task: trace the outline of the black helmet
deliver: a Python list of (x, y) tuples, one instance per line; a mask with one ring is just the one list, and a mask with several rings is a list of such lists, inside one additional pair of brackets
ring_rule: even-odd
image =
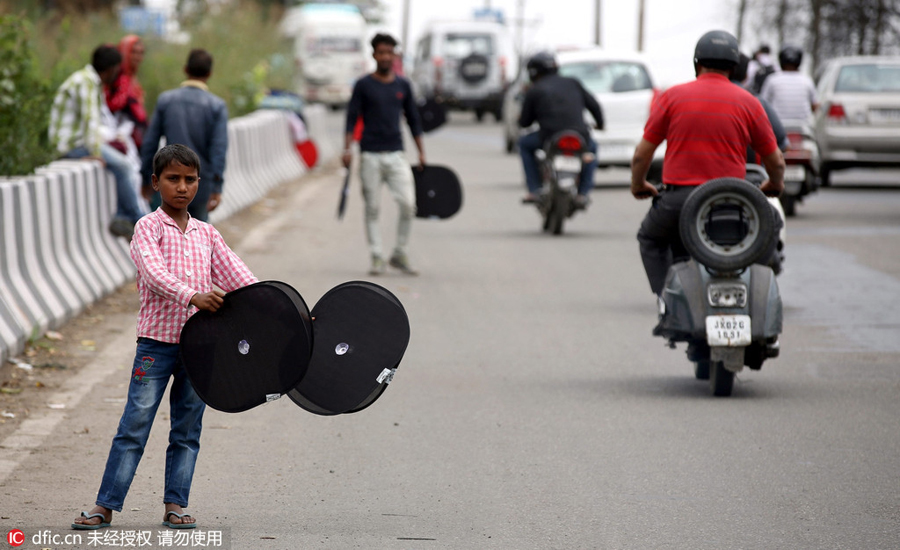
[(725, 68), (725, 66), (736, 65), (739, 61), (739, 48), (737, 40), (733, 35), (725, 31), (710, 31), (705, 34), (699, 39), (695, 48), (694, 59), (693, 63), (714, 68)]
[(556, 73), (558, 69), (556, 58), (551, 52), (540, 52), (531, 57), (527, 63), (526, 67), (530, 80), (534, 81), (544, 75)]
[(789, 45), (782, 48), (779, 54), (779, 62), (782, 67), (786, 65), (791, 65), (799, 67), (802, 61), (803, 51), (798, 47)]

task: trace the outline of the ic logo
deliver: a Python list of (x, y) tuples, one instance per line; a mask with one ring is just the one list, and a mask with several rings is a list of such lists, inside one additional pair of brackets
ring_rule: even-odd
[(8, 532), (7, 538), (8, 542), (11, 546), (16, 547), (21, 546), (25, 541), (25, 536), (24, 532), (18, 529), (14, 529)]

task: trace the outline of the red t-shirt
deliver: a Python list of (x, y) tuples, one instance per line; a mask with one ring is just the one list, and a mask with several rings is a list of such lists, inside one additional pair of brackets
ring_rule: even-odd
[(665, 139), (667, 144), (662, 177), (664, 183), (676, 185), (698, 185), (715, 178), (726, 177), (744, 178), (748, 144), (762, 157), (772, 153), (778, 148), (774, 133), (762, 105), (753, 95), (732, 83), (724, 76), (716, 74), (704, 74), (691, 82), (671, 87), (660, 96), (652, 109), (644, 130), (644, 139), (658, 145)]

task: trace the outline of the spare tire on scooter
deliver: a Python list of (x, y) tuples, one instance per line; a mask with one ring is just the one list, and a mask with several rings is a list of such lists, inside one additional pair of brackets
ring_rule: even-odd
[(765, 196), (755, 185), (738, 178), (718, 178), (706, 182), (693, 191), (684, 203), (679, 220), (680, 235), (687, 251), (697, 262), (713, 270), (721, 272), (732, 272), (741, 270), (761, 260), (771, 249), (777, 236), (773, 210)]

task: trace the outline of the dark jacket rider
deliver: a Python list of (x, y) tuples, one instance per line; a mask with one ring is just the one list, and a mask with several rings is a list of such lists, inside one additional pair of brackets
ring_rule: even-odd
[(523, 136), (518, 140), (528, 192), (523, 202), (534, 202), (541, 187), (541, 179), (535, 152), (543, 146), (546, 140), (561, 131), (568, 130), (575, 131), (582, 135), (595, 159), (584, 167), (578, 189), (577, 205), (584, 208), (588, 202), (587, 196), (593, 186), (593, 175), (597, 165), (596, 156), (597, 148), (590, 135), (583, 113), (586, 108), (593, 117), (599, 130), (604, 128), (603, 115), (599, 104), (592, 94), (576, 79), (557, 75), (558, 67), (555, 57), (549, 53), (543, 52), (535, 55), (528, 61), (527, 68), (532, 85), (525, 95), (518, 123), (520, 127), (528, 127), (537, 122), (540, 130)]

